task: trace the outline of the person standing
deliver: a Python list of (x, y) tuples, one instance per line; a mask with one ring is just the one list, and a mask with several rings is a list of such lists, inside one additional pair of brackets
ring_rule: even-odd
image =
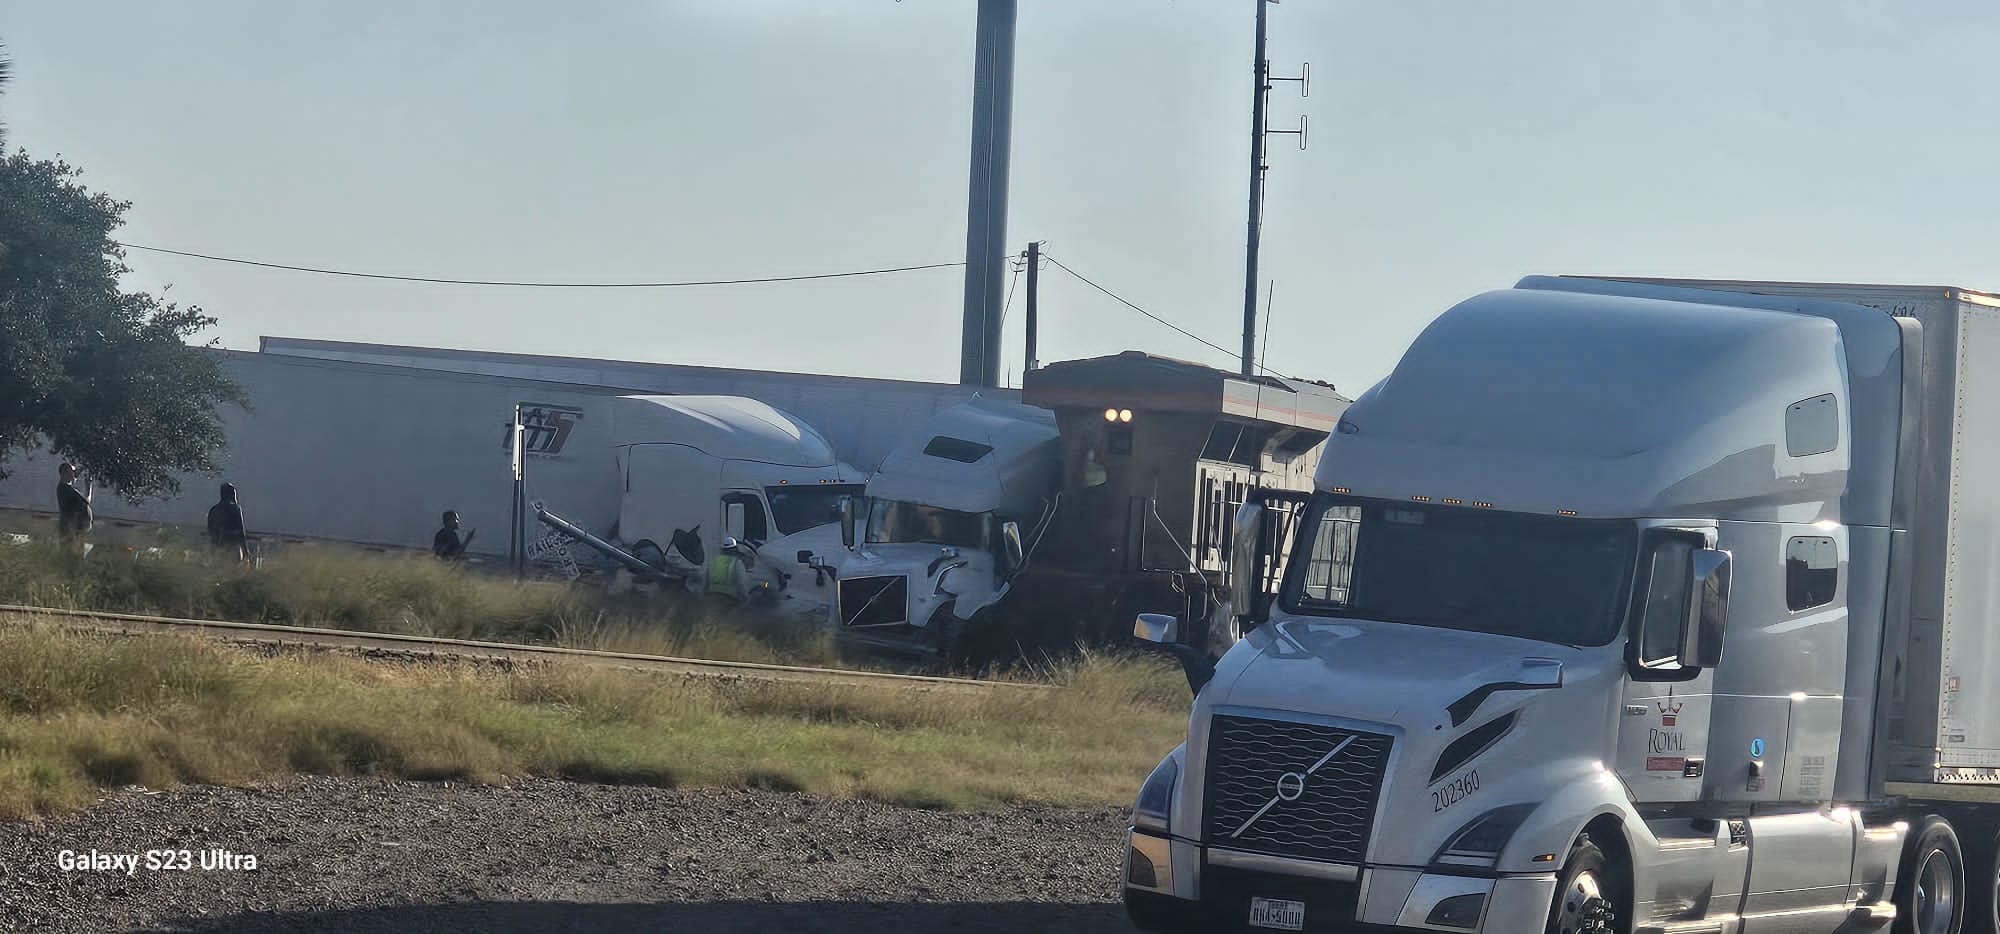
[(720, 551), (709, 561), (707, 569), (707, 594), (712, 597), (725, 599), (738, 604), (746, 602), (749, 595), (747, 573), (740, 543), (733, 536), (722, 539)]
[(225, 554), (232, 554), (239, 564), (247, 561), (247, 539), (242, 509), (238, 501), (236, 488), (230, 483), (222, 483), (220, 490), (220, 500), (208, 511), (207, 526), (210, 543), (216, 550)]
[(86, 538), (94, 523), (92, 508), (93, 487), (90, 481), (85, 479), (80, 490), (77, 483), (82, 471), (76, 464), (66, 461), (59, 465), (59, 484), (57, 490), (58, 512), (58, 539), (64, 550), (79, 555), (86, 551)]
[(462, 560), (471, 541), (476, 535), (476, 529), (461, 539), (458, 533), (461, 523), (459, 515), (455, 510), (447, 510), (442, 515), (442, 528), (434, 535), (433, 546), (433, 555), (439, 559), (454, 562)]

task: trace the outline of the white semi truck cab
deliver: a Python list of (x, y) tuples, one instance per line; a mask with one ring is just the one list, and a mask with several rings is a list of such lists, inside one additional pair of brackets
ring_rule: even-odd
[[(1134, 811), (1122, 874), (1128, 913), (1144, 930), (1372, 930), (1733, 934), (1994, 930), (2000, 761), (2000, 298), (1958, 289), (1536, 277), (1455, 305), (1418, 336), (1389, 377), (1352, 403), (1326, 447), (1274, 595), (1254, 593), (1275, 513), (1253, 497), (1236, 515), (1233, 605), (1251, 608), (1245, 639), (1211, 667), (1196, 652), (1178, 652), (1196, 692), (1187, 737), (1143, 784)], [(1173, 644), (1179, 620), (1140, 616), (1137, 636)]]
[(834, 601), (840, 503), (863, 489), (864, 474), (839, 459), (821, 433), (790, 413), (746, 397), (629, 395), (614, 399), (612, 431), (619, 468), (618, 539), (647, 564), (688, 574), (694, 587), (704, 586), (700, 563), (728, 536), (749, 544), (759, 552), (751, 573), (755, 585), (770, 592), (780, 613), (822, 619)]
[(1044, 409), (1002, 400), (976, 398), (938, 412), (912, 440), (892, 451), (866, 485), (865, 496), (843, 506), (842, 537), (850, 553), (840, 562), (835, 624), (842, 637), (866, 644), (938, 654), (950, 663), (967, 651), (972, 626), (1005, 596), (1027, 556), (1027, 542), (1046, 526), (1055, 508), (1062, 445), (1054, 414)]

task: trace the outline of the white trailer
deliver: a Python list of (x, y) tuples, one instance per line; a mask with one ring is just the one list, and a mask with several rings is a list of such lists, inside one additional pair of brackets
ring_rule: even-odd
[(266, 336), (259, 345), (265, 353), (589, 385), (617, 386), (640, 392), (685, 395), (729, 395), (756, 399), (810, 422), (830, 441), (842, 460), (870, 471), (935, 413), (980, 394), (989, 399), (1019, 401), (1019, 390), (901, 380), (570, 357)]
[[(1187, 738), (1143, 784), (1123, 864), (1128, 911), (1143, 928), (1735, 934), (1994, 931), (2000, 906), (2000, 496), (1986, 480), (2000, 470), (2000, 297), (1952, 288), (1535, 277), (1453, 306), (1418, 337), (1388, 378), (1355, 401), (1327, 446), (1275, 600), (1218, 665), (1179, 651), (1197, 693)], [(1238, 570), (1272, 560), (1257, 534), (1265, 509), (1255, 497), (1237, 515)], [(1148, 641), (1172, 642), (1180, 621), (1147, 615), (1134, 630)], [(1259, 606), (1252, 573), (1236, 575), (1236, 606)]]
[[(223, 368), (250, 396), (250, 408), (222, 411), (228, 445), (219, 458), (221, 478), (237, 485), (252, 533), (266, 540), (327, 540), (387, 548), (427, 549), (444, 510), (455, 509), (477, 534), (471, 550), (486, 556), (505, 555), (513, 492), (510, 461), (511, 424), (517, 404), (523, 414), (527, 499), (653, 558), (654, 545), (664, 553), (676, 530), (700, 533), (710, 550), (727, 534), (764, 547), (757, 571), (778, 590), (802, 573), (809, 582), (822, 575), (795, 560), (798, 549), (836, 550), (838, 501), (861, 490), (863, 474), (837, 459), (825, 438), (797, 417), (757, 401), (735, 397), (642, 395), (617, 388), (258, 353), (224, 352)], [(95, 499), (102, 520), (199, 527), (215, 498), (211, 478), (186, 476), (181, 496), (128, 505), (107, 489)], [(10, 477), (0, 483), (0, 508), (52, 513), (56, 461), (44, 451), (9, 462)], [(816, 615), (832, 597), (828, 590), (807, 600)]]

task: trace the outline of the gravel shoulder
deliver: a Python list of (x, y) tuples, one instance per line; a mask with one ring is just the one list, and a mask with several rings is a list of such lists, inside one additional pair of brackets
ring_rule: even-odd
[[(36, 823), (0, 823), (0, 929), (50, 931), (686, 931), (693, 932), (974, 931), (1124, 932), (1129, 930), (1117, 901), (1124, 809), (1026, 809), (968, 814), (919, 811), (870, 802), (761, 791), (658, 789), (523, 780), (506, 788), (312, 776), (247, 789), (195, 787), (166, 792), (120, 791), (84, 812)], [(135, 869), (63, 870), (65, 852), (138, 855)], [(150, 869), (147, 853), (188, 850), (189, 870)], [(204, 850), (232, 853), (235, 868), (201, 869)]]

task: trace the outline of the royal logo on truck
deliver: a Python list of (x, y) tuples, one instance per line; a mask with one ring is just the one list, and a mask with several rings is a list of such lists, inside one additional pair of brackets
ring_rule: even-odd
[[(528, 454), (547, 457), (559, 456), (577, 423), (584, 419), (583, 410), (575, 407), (524, 402), (521, 406), (521, 419), (523, 431), (523, 446)], [(511, 450), (512, 423), (504, 424), (500, 444), (502, 450)]]

